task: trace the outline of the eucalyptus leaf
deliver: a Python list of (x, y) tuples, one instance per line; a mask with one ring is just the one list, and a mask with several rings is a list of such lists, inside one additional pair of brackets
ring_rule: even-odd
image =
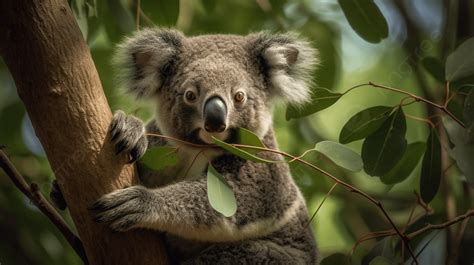
[(381, 256), (377, 256), (368, 264), (371, 265), (394, 265), (397, 264), (393, 262), (389, 259), (385, 257)]
[(342, 253), (336, 253), (324, 258), (321, 262), (320, 265), (336, 265), (334, 264), (341, 265), (350, 265), (351, 263), (351, 258), (346, 255)]
[[(247, 145), (264, 148), (265, 146), (256, 134), (255, 134), (249, 130), (244, 128), (239, 128), (239, 143), (245, 145)], [(241, 149), (246, 151), (249, 153), (254, 154), (260, 152), (260, 150), (242, 147)]]
[(177, 148), (169, 146), (158, 146), (160, 147), (155, 147), (148, 149), (144, 155), (140, 160), (141, 164), (152, 170), (158, 171), (170, 166), (175, 165), (178, 161)]
[(236, 212), (237, 208), (237, 204), (235, 196), (233, 191), (224, 178), (211, 164), (209, 164), (207, 174), (207, 193), (209, 202), (213, 209), (214, 209), (223, 215), (227, 217), (233, 216)]
[(435, 129), (432, 128), (429, 136), (427, 142), (427, 148), (424, 155), (422, 165), (421, 175), (420, 180), (420, 194), (424, 202), (429, 203), (434, 198), (438, 191), (441, 179), (441, 147), (438, 136)]
[(338, 0), (344, 14), (352, 29), (361, 37), (365, 40), (372, 43), (378, 43), (382, 40), (388, 37), (388, 25), (383, 15), (373, 0)]
[(361, 261), (361, 264), (365, 265), (369, 264), (377, 257), (382, 256), (386, 258), (394, 260), (397, 263), (395, 264), (399, 264), (403, 263), (399, 260), (399, 254), (398, 256), (395, 252), (395, 246), (394, 242), (392, 238), (386, 237), (376, 243), (369, 252), (365, 255)]
[(465, 41), (453, 52), (447, 57), (446, 63), (445, 76), (447, 81), (455, 81), (469, 76), (474, 75), (474, 57), (473, 53), (474, 47), (474, 38), (470, 38)]
[(242, 158), (250, 161), (264, 163), (274, 163), (283, 162), (281, 161), (277, 161), (269, 160), (261, 158), (242, 149), (235, 147), (232, 145), (222, 141), (214, 137), (213, 138), (213, 143), (228, 151), (229, 152)]
[(356, 114), (352, 117), (349, 120), (343, 127), (340, 134), (339, 139), (340, 143), (346, 144), (356, 140), (362, 139), (370, 135), (376, 131), (384, 122), (388, 118), (390, 114), (393, 110), (393, 107), (383, 106), (376, 106), (361, 111)]
[(364, 169), (366, 173), (372, 176), (381, 176), (388, 173), (398, 162), (402, 157), (405, 151), (407, 143), (405, 138), (406, 130), (406, 121), (405, 116), (401, 107), (398, 107), (382, 125), (378, 130), (366, 138), (362, 147), (362, 159), (364, 163)]
[(444, 72), (445, 67), (443, 63), (437, 58), (430, 56), (426, 56), (428, 57), (424, 57), (421, 61), (421, 63), (423, 66), (433, 78), (435, 78), (438, 82), (443, 83), (445, 82), (445, 77)]
[(323, 141), (318, 143), (317, 143), (314, 149), (315, 150), (321, 153), (327, 157), (337, 165), (351, 171), (356, 172), (362, 170), (363, 166), (362, 160), (358, 154), (349, 148), (341, 144), (335, 142), (329, 141)]
[(380, 177), (381, 181), (385, 184), (389, 185), (399, 183), (406, 179), (412, 172), (418, 164), (420, 159), (425, 151), (426, 148), (426, 144), (422, 142), (416, 142), (408, 145), (404, 154), (400, 161), (386, 174)]
[(311, 98), (311, 102), (303, 105), (304, 106), (294, 106), (292, 105), (288, 106), (286, 113), (286, 120), (304, 117), (322, 110), (328, 108), (336, 102), (344, 95), (340, 93), (335, 93), (323, 88), (318, 88), (313, 91)]

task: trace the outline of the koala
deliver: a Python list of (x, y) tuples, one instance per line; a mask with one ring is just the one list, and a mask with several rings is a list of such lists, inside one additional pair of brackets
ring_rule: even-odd
[[(100, 198), (91, 208), (96, 222), (107, 223), (115, 232), (139, 228), (157, 230), (163, 233), (172, 264), (318, 264), (317, 246), (310, 227), (304, 198), (293, 180), (286, 163), (265, 164), (247, 161), (213, 146), (212, 137), (231, 143), (238, 143), (238, 128), (245, 128), (255, 133), (268, 148), (278, 149), (272, 126), (272, 108), (277, 101), (296, 105), (304, 103), (310, 99), (311, 74), (316, 63), (316, 52), (309, 43), (293, 34), (254, 33), (246, 36), (226, 35), (207, 35), (186, 37), (181, 32), (169, 29), (150, 28), (139, 31), (119, 45), (114, 61), (121, 84), (138, 99), (146, 99), (156, 107), (154, 119), (146, 125), (136, 117), (117, 111), (109, 128), (118, 155), (128, 155), (130, 162), (136, 162), (149, 147), (169, 145), (176, 146), (180, 159), (177, 164), (159, 172), (153, 172), (137, 162), (141, 184), (115, 191)], [(206, 174), (209, 162), (225, 179), (235, 194), (237, 206), (236, 214), (227, 218), (212, 208), (208, 200)], [(279, 154), (261, 151), (258, 156), (270, 160), (283, 160)], [(170, 136), (165, 139), (145, 134), (150, 133)]]

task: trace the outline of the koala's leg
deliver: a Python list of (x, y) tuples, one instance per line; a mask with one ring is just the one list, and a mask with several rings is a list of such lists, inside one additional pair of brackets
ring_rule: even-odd
[(149, 189), (143, 186), (134, 186), (115, 191), (100, 198), (91, 208), (97, 222), (109, 223), (112, 229), (118, 231), (125, 231), (134, 228), (150, 228), (170, 232), (176, 234), (186, 234), (187, 232), (196, 231), (201, 227), (218, 223), (223, 217), (219, 216), (210, 206), (207, 200), (206, 181), (205, 179), (190, 181), (185, 181), (153, 189)]
[(131, 115), (127, 115), (122, 111), (117, 111), (114, 116), (109, 129), (111, 136), (111, 140), (114, 141), (116, 154), (119, 154), (124, 152), (128, 152), (131, 158), (129, 163), (133, 163), (144, 154), (146, 150), (148, 145), (148, 141), (145, 132), (145, 126), (141, 120)]
[(293, 249), (289, 247), (279, 245), (273, 242), (265, 240), (257, 240), (253, 241), (247, 241), (242, 243), (218, 245), (214, 245), (205, 250), (196, 257), (181, 263), (183, 265), (189, 265), (193, 264), (197, 265), (212, 264), (269, 264), (311, 264), (311, 261), (305, 259), (306, 254), (299, 250)]
[[(284, 222), (285, 213), (279, 220), (275, 217), (265, 221), (257, 215), (252, 214), (252, 208), (240, 207), (237, 214), (232, 217), (226, 217), (211, 208), (207, 196), (207, 182), (205, 178), (193, 180), (188, 180), (153, 189), (148, 189), (142, 186), (134, 186), (115, 191), (102, 197), (90, 208), (94, 215), (97, 222), (108, 223), (113, 230), (120, 231), (126, 231), (133, 228), (149, 228), (167, 232), (188, 239), (212, 242), (226, 242), (237, 241), (252, 237), (256, 237), (266, 235), (280, 228)], [(236, 197), (241, 198), (248, 195), (246, 190), (234, 189)], [(296, 200), (287, 212), (291, 215), (291, 210), (301, 206), (301, 200)], [(240, 218), (245, 218), (246, 226), (239, 225), (245, 219), (239, 219), (235, 216), (241, 216)]]

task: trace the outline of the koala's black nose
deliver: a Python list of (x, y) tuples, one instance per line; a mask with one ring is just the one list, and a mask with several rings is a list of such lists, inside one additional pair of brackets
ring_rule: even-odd
[(227, 108), (224, 102), (221, 98), (216, 96), (208, 99), (204, 106), (204, 110), (203, 113), (205, 130), (208, 132), (222, 132), (226, 129), (226, 124)]

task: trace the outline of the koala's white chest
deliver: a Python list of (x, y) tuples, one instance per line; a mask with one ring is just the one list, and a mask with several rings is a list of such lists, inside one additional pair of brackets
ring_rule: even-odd
[(197, 179), (203, 177), (206, 171), (209, 161), (216, 156), (216, 152), (205, 149), (188, 148), (181, 146), (177, 146), (178, 150), (177, 152), (178, 158), (177, 164), (166, 168), (158, 172), (154, 172), (150, 174), (142, 174), (142, 181), (147, 186), (153, 187), (154, 186), (162, 186), (170, 183), (193, 179)]
[(192, 149), (180, 147), (178, 149), (178, 154), (179, 160), (177, 165), (176, 165), (174, 174), (177, 180), (192, 179), (198, 178), (202, 176), (206, 169), (209, 162), (210, 157), (208, 153), (205, 149)]

